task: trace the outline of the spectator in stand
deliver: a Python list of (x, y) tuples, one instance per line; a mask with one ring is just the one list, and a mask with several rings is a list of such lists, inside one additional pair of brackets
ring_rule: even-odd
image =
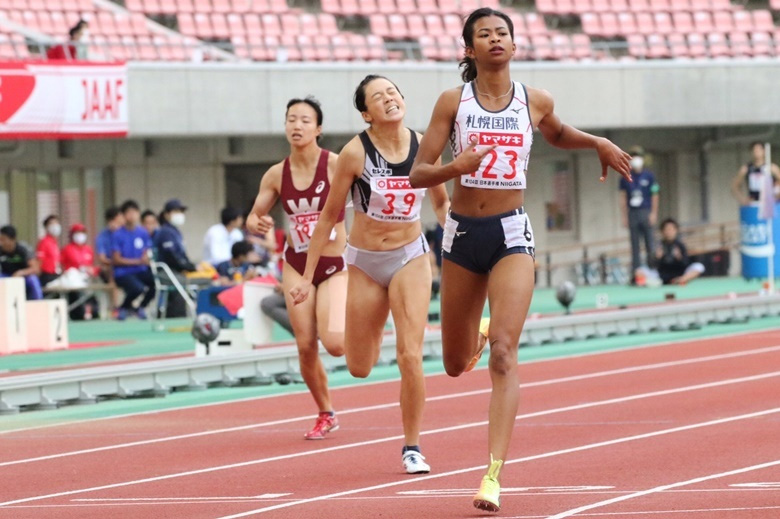
[(245, 239), (241, 229), (244, 222), (243, 216), (236, 210), (231, 207), (226, 207), (221, 212), (221, 223), (211, 226), (205, 234), (203, 245), (203, 261), (207, 262), (215, 266), (231, 259), (231, 248), (235, 244)]
[[(62, 250), (62, 266), (63, 272), (73, 269), (80, 271), (91, 278), (97, 274), (98, 270), (94, 265), (95, 255), (91, 246), (87, 243), (88, 239), (87, 229), (83, 224), (77, 223), (72, 225), (69, 233), (70, 241)], [(92, 318), (97, 307), (97, 302), (93, 297), (77, 307), (69, 311), (71, 320), (87, 320)], [(82, 292), (68, 292), (68, 306), (82, 298)]]
[(62, 271), (60, 262), (61, 254), (59, 244), (59, 240), (62, 230), (61, 223), (56, 215), (49, 215), (43, 222), (45, 233), (44, 237), (40, 239), (36, 247), (36, 256), (40, 265), (40, 273), (39, 278), (43, 287), (58, 278)]
[[(741, 206), (748, 205), (759, 201), (761, 191), (763, 171), (762, 170), (765, 163), (765, 149), (763, 143), (757, 141), (751, 143), (752, 161), (741, 167), (734, 179), (732, 183), (731, 189), (734, 196)], [(777, 190), (780, 185), (780, 167), (773, 163), (771, 166), (771, 172), (775, 189), (775, 194), (777, 199)]]
[(664, 284), (675, 284), (684, 285), (703, 274), (706, 269), (702, 263), (691, 261), (688, 255), (687, 249), (679, 237), (679, 225), (673, 218), (667, 218), (661, 223), (660, 228), (662, 235), (662, 241), (656, 253), (658, 273)]
[(106, 226), (98, 235), (95, 243), (98, 267), (100, 268), (100, 277), (106, 282), (111, 282), (113, 278), (112, 239), (113, 233), (125, 224), (124, 216), (118, 207), (111, 207), (106, 210), (104, 215)]
[(51, 60), (83, 60), (87, 59), (87, 48), (85, 43), (89, 36), (88, 25), (87, 21), (80, 19), (78, 23), (69, 30), (69, 40), (67, 44), (62, 44), (56, 45), (48, 49), (47, 54), (47, 58)]
[(156, 234), (160, 226), (158, 218), (156, 214), (152, 210), (148, 209), (141, 214), (141, 221), (142, 225), (147, 231), (149, 235), (153, 242), (154, 242)]
[[(138, 204), (132, 200), (128, 200), (120, 207), (126, 223), (112, 234), (112, 259), (114, 267), (114, 278), (117, 285), (125, 291), (125, 298), (119, 309), (118, 319), (123, 320), (133, 313), (141, 319), (147, 319), (145, 308), (154, 297), (155, 293), (154, 279), (149, 266), (149, 251), (151, 247), (151, 240), (147, 232), (140, 224), (140, 210)], [(140, 304), (134, 306), (134, 301), (143, 295)]]
[(188, 209), (177, 198), (167, 201), (159, 218), (161, 225), (155, 236), (154, 244), (158, 254), (158, 260), (168, 265), (173, 272), (183, 274), (196, 271), (197, 267), (191, 262), (187, 254), (182, 235), (179, 229), (186, 221), (185, 211)]
[(230, 260), (221, 263), (216, 266), (217, 273), (219, 274), (221, 284), (226, 285), (237, 284), (252, 279), (257, 276), (257, 271), (253, 265), (249, 262), (249, 256), (254, 247), (247, 241), (239, 241), (232, 246), (231, 253), (232, 256)]
[(17, 241), (17, 230), (12, 226), (8, 225), (0, 228), (0, 277), (23, 277), (25, 281), (26, 294), (27, 300), (38, 300), (43, 298), (42, 288), (38, 277), (39, 271), (38, 261), (26, 245)]
[(636, 274), (641, 266), (640, 251), (640, 240), (644, 241), (648, 268), (653, 268), (655, 247), (654, 242), (654, 230), (657, 220), (659, 197), (659, 186), (656, 180), (654, 173), (645, 167), (645, 152), (640, 146), (633, 146), (630, 151), (631, 157), (632, 178), (630, 182), (621, 176), (619, 187), (620, 191), (620, 207), (622, 216), (623, 226), (629, 229), (630, 235), (632, 258), (632, 283), (636, 283)]

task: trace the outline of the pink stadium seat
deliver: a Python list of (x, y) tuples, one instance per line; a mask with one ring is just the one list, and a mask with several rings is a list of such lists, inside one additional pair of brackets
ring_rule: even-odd
[[(657, 12), (663, 11), (668, 13), (671, 9), (670, 0), (649, 0), (649, 7), (650, 11)], [(653, 52), (653, 45), (648, 38), (649, 51), (652, 56)]]
[(156, 46), (152, 41), (151, 37), (147, 36), (141, 36), (136, 38), (136, 42), (138, 59), (145, 61), (156, 61), (160, 59)]
[(66, 32), (67, 28), (67, 24), (65, 20), (64, 14), (60, 11), (53, 11), (50, 15), (51, 19), (54, 29), (54, 34), (62, 34)]
[(647, 55), (647, 49), (645, 37), (639, 34), (632, 34), (627, 36), (627, 39), (629, 55), (636, 58), (641, 59), (645, 58)]
[(635, 17), (633, 13), (629, 12), (619, 12), (617, 16), (618, 25), (620, 34), (629, 35), (637, 32), (637, 27)]
[(169, 14), (173, 14), (177, 12), (177, 6), (175, 0), (159, 0), (159, 7), (161, 13)]
[(331, 40), (333, 51), (334, 59), (340, 61), (348, 61), (354, 59), (354, 55), (352, 51), (350, 42), (344, 33), (334, 36)]
[(362, 34), (348, 33), (344, 33), (350, 45), (353, 55), (353, 60), (360, 61), (364, 61), (368, 60), (369, 56), (366, 39)]
[(731, 32), (729, 35), (729, 39), (731, 50), (733, 56), (752, 56), (753, 53), (748, 35), (744, 32)]
[[(436, 1), (437, 0), (417, 0), (417, 12), (424, 14), (432, 14), (440, 12), (440, 8)], [(453, 12), (453, 9), (449, 9), (445, 7), (446, 8), (441, 9), (441, 12)], [(402, 12), (399, 8), (398, 12)]]
[(210, 0), (193, 0), (193, 5), (196, 13), (208, 13), (212, 12), (212, 6)]
[(307, 13), (303, 13), (299, 15), (300, 25), (300, 33), (313, 36), (319, 34), (319, 30), (317, 17), (315, 14)]
[(601, 31), (601, 35), (605, 37), (610, 38), (616, 36), (620, 33), (620, 28), (616, 14), (611, 12), (606, 12), (600, 14)]
[(39, 30), (47, 34), (57, 34), (58, 31), (56, 31), (51, 16), (49, 12), (45, 10), (40, 10), (42, 11), (38, 11), (38, 16), (37, 14)]
[(735, 8), (731, 4), (730, 0), (710, 0), (710, 6), (712, 10), (731, 10)]
[(407, 28), (406, 17), (398, 14), (388, 15), (388, 22), (390, 33), (388, 36), (391, 39), (403, 39), (409, 37), (410, 34)]
[(669, 47), (670, 54), (672, 58), (685, 58), (690, 57), (689, 55), (687, 43), (684, 34), (678, 33), (674, 33), (667, 36), (667, 43)]
[[(752, 51), (754, 56), (770, 56), (774, 54), (772, 40), (769, 33), (759, 32), (753, 32), (750, 34), (752, 45)], [(775, 34), (775, 41), (778, 41), (777, 34)]]
[(142, 0), (125, 0), (125, 5), (126, 9), (130, 11), (134, 11), (143, 12), (144, 10), (144, 5)]
[(282, 33), (284, 35), (294, 35), (298, 34), (302, 32), (302, 27), (301, 20), (299, 15), (291, 14), (283, 14), (280, 16)]
[(203, 38), (211, 38), (215, 35), (211, 24), (211, 20), (208, 14), (204, 13), (196, 13), (193, 17), (195, 23), (196, 31), (196, 36)]
[[(591, 12), (603, 12), (603, 9), (593, 9), (593, 0), (571, 0), (571, 2), (561, 4), (559, 0), (557, 7), (562, 13), (568, 13), (581, 14)], [(598, 3), (603, 3), (605, 0), (594, 0)]]
[(105, 11), (99, 11), (97, 17), (98, 21), (103, 33), (110, 36), (117, 34), (117, 30), (116, 26), (114, 22), (114, 18), (112, 13)]
[(648, 0), (629, 0), (629, 5), (631, 10), (635, 12), (645, 12), (650, 10)]
[[(420, 14), (412, 14), (406, 16), (406, 20), (408, 31), (411, 37), (417, 37), (421, 35), (428, 34), (432, 35), (437, 36), (438, 34), (426, 29), (425, 18)], [(426, 16), (432, 16), (431, 14)]]
[(311, 37), (307, 35), (302, 35), (298, 34), (296, 38), (296, 44), (301, 54), (301, 59), (304, 61), (317, 61), (317, 51)]
[(527, 30), (529, 35), (540, 34), (546, 34), (548, 31), (543, 17), (536, 13), (526, 13), (525, 17)]
[(377, 35), (381, 37), (390, 37), (390, 31), (386, 15), (376, 14), (369, 16), (369, 26), (372, 33)]
[(671, 57), (670, 51), (664, 36), (659, 34), (652, 34), (647, 36), (648, 52), (648, 57), (655, 59), (662, 59)]
[(770, 0), (769, 5), (772, 10), (780, 10), (780, 0)]
[[(425, 25), (427, 29), (428, 33), (432, 34), (436, 36), (445, 34), (443, 23), (441, 17), (437, 14), (429, 14), (425, 16)], [(413, 32), (411, 26), (409, 26), (409, 32), (412, 37), (416, 36), (416, 33)]]
[(321, 0), (321, 5), (322, 11), (326, 13), (337, 14), (341, 14), (341, 9), (339, 0)]
[(640, 12), (635, 15), (636, 22), (637, 28), (637, 32), (644, 35), (648, 35), (655, 32), (654, 21), (652, 14), (647, 12)]
[[(445, 33), (451, 36), (459, 36), (462, 31), (462, 22), (460, 16), (453, 14), (445, 14), (443, 17), (443, 21)], [(520, 15), (512, 18), (515, 28), (515, 34), (517, 35), (519, 31), (525, 32), (525, 24), (524, 20)]]
[(628, 0), (611, 0), (610, 4), (611, 6), (611, 10), (617, 13), (626, 12), (630, 10)]
[[(367, 16), (378, 12), (383, 13), (387, 12), (378, 8), (378, 2), (375, 0), (361, 0), (358, 4), (359, 14), (362, 16)], [(390, 5), (391, 8), (389, 12), (394, 12), (394, 6)]]
[(225, 15), (222, 13), (213, 13), (210, 15), (213, 33), (213, 37), (220, 39), (229, 39), (230, 33), (227, 21)]
[(287, 0), (268, 0), (268, 9), (270, 12), (277, 13), (281, 14), (289, 11), (290, 9), (286, 1)]
[(653, 16), (654, 19), (655, 33), (664, 35), (669, 34), (673, 32), (672, 19), (668, 12), (655, 12)]
[(536, 0), (535, 5), (537, 11), (543, 14), (557, 14), (557, 9), (554, 0)]
[(212, 6), (213, 12), (220, 13), (228, 13), (232, 11), (232, 6), (229, 0), (212, 0)]
[(265, 39), (259, 36), (251, 36), (247, 38), (247, 50), (250, 58), (257, 61), (270, 61), (275, 59), (275, 54), (273, 57), (270, 51), (266, 46)]
[[(268, 0), (252, 0), (250, 4), (250, 12), (261, 14), (271, 12)], [(265, 51), (266, 55), (270, 56), (270, 52), (265, 46), (265, 42), (262, 42), (256, 45), (262, 46)], [(251, 41), (249, 45), (255, 45)]]
[(670, 11), (675, 12), (688, 12), (696, 9), (692, 9), (689, 0), (670, 0)]
[(573, 14), (577, 12), (575, 8), (575, 0), (556, 0), (556, 8), (558, 14)]
[(278, 15), (268, 13), (261, 16), (265, 36), (271, 36), (276, 37), (282, 35), (282, 30)]
[(532, 54), (534, 60), (548, 60), (553, 59), (553, 55), (551, 42), (549, 37), (549, 35), (537, 35), (531, 36)]
[(244, 23), (244, 19), (242, 15), (235, 13), (231, 13), (226, 16), (229, 32), (231, 37), (238, 35), (242, 36), (246, 34), (246, 29)]
[(124, 36), (134, 35), (135, 33), (134, 29), (132, 25), (131, 20), (129, 15), (121, 14), (117, 14), (114, 19), (116, 28), (117, 34)]
[(552, 57), (556, 60), (571, 60), (573, 57), (571, 42), (568, 36), (563, 34), (554, 34), (551, 39), (552, 51)]
[(248, 44), (244, 36), (240, 36), (232, 35), (230, 42), (233, 49), (233, 53), (238, 57), (242, 59), (251, 59), (251, 56), (249, 52)]
[(319, 29), (321, 34), (329, 37), (334, 35), (339, 32), (336, 19), (333, 15), (324, 13), (320, 13), (318, 16), (318, 23)]
[(358, 0), (341, 0), (340, 5), (340, 10), (339, 14), (350, 16), (354, 16), (360, 13), (360, 8)]
[(601, 21), (600, 16), (594, 13), (586, 13), (581, 16), (581, 21), (583, 32), (590, 35), (602, 35)]
[(259, 35), (264, 32), (261, 20), (258, 14), (252, 13), (248, 13), (243, 15), (243, 23), (245, 28), (246, 34), (251, 35)]
[(412, 14), (418, 12), (417, 7), (415, 0), (397, 0), (396, 5), (398, 12), (402, 14)]
[(613, 11), (611, 3), (609, 0), (591, 0), (593, 12), (606, 12)]
[(316, 56), (319, 61), (333, 61), (333, 56), (330, 43), (331, 37), (330, 35), (319, 34), (312, 37), (313, 44), (316, 50)]
[[(770, 11), (763, 9), (752, 11), (752, 14), (754, 30), (761, 32), (766, 31), (770, 31), (774, 30), (774, 23)], [(738, 15), (735, 13), (735, 17)]]
[(144, 35), (151, 34), (147, 24), (148, 20), (143, 14), (139, 13), (131, 13), (130, 18), (130, 22), (133, 29), (133, 33), (136, 35)]
[(35, 12), (27, 10), (22, 12), (22, 24), (27, 27), (38, 31), (38, 18)]
[(441, 59), (438, 43), (435, 37), (428, 35), (423, 35), (418, 39), (422, 56), (425, 60), (438, 61)]
[(714, 29), (711, 16), (709, 12), (698, 11), (693, 14), (694, 25), (696, 32), (704, 34), (711, 32)]
[(176, 5), (177, 13), (195, 13), (194, 5), (192, 0), (176, 0)]
[(573, 57), (578, 60), (589, 59), (593, 56), (590, 39), (586, 34), (576, 33), (571, 36), (571, 42)]
[(731, 56), (731, 51), (724, 34), (717, 32), (707, 34), (707, 39), (709, 50), (709, 55), (712, 57), (727, 57)]
[(690, 11), (699, 11), (697, 10), (705, 11), (711, 9), (711, 4), (710, 0), (689, 0), (690, 6)]
[(125, 60), (136, 60), (140, 59), (140, 50), (137, 44), (136, 39), (132, 36), (125, 36), (121, 38), (121, 44), (125, 52)]
[(717, 11), (713, 13), (713, 23), (715, 31), (722, 33), (726, 33), (734, 30), (734, 22), (731, 11)]
[(251, 4), (251, 0), (231, 0), (231, 10), (233, 13), (237, 13), (241, 14), (245, 13), (250, 12)]
[(693, 19), (690, 13), (686, 12), (675, 12), (672, 16), (674, 28), (675, 32), (685, 34), (693, 31), (694, 26), (693, 23)]
[(701, 34), (691, 33), (687, 35), (689, 51), (690, 56), (694, 58), (702, 58), (707, 56), (707, 50), (704, 38)]
[(95, 10), (95, 5), (94, 5), (92, 0), (76, 0), (78, 10), (83, 12)]
[(457, 40), (449, 35), (441, 35), (436, 38), (439, 54), (439, 59), (442, 61), (447, 61), (452, 62), (458, 60), (458, 53)]

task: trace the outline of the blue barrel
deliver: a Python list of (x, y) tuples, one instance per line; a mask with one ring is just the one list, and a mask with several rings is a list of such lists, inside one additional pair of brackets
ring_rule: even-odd
[(740, 207), (742, 276), (747, 279), (764, 278), (768, 277), (768, 263), (767, 258), (774, 253), (774, 263), (775, 277), (780, 276), (780, 256), (777, 252), (780, 245), (780, 202), (775, 206), (775, 216), (772, 224), (775, 248), (772, 252), (769, 237), (769, 227), (766, 219), (758, 219), (758, 204)]

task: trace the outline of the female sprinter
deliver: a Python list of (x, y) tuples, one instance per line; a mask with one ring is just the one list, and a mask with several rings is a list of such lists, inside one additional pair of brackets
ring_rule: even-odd
[[(345, 343), (347, 365), (353, 377), (367, 377), (378, 359), (388, 313), (392, 311), (396, 329), (397, 360), (401, 376), (401, 405), (405, 442), (402, 452), (402, 462), (406, 472), (412, 474), (428, 473), (430, 469), (419, 449), (419, 438), (425, 393), (422, 365), (422, 345), (431, 292), (431, 272), (427, 242), (423, 236), (420, 220), (421, 201), (427, 190), (410, 188), (408, 176), (418, 148), (418, 135), (404, 126), (405, 105), (403, 96), (392, 82), (381, 76), (369, 75), (357, 86), (353, 103), (370, 127), (351, 140), (340, 153), (329, 198), (313, 235), (303, 279), (290, 292), (296, 304), (303, 304), (311, 292), (318, 260), (351, 188), (355, 214), (346, 253), (349, 270)], [(449, 199), (443, 184), (430, 189), (433, 205), (439, 221), (443, 223), (449, 204)]]
[[(304, 271), (311, 234), (329, 195), (330, 185), (338, 156), (319, 147), (317, 142), (321, 134), (323, 115), (319, 104), (313, 97), (293, 99), (288, 102), (286, 116), (285, 131), (290, 147), (290, 156), (269, 169), (262, 178), (258, 195), (247, 221), (248, 230), (258, 233), (266, 233), (272, 230), (274, 220), (267, 214), (279, 198), (289, 218), (289, 231), (284, 256), (282, 283), (285, 292), (298, 283)], [(343, 206), (334, 218), (335, 226), (323, 242), (312, 276), (315, 296), (305, 304), (294, 306), (288, 297), (287, 306), (298, 349), (301, 373), (320, 411), (314, 427), (304, 437), (310, 440), (324, 439), (327, 434), (339, 428), (338, 420), (334, 413), (328, 389), (327, 375), (318, 353), (318, 336), (327, 351), (334, 356), (343, 356), (344, 327), (347, 275), (342, 255), (346, 242)]]
[[(601, 160), (603, 181), (609, 166), (628, 178), (630, 157), (607, 139), (595, 137), (563, 124), (553, 110), (553, 99), (546, 91), (529, 88), (511, 79), (509, 66), (515, 50), (512, 21), (504, 13), (482, 7), (468, 17), (463, 30), (466, 56), (461, 63), (464, 85), (444, 92), (435, 106), (429, 127), (421, 144), (411, 175), (413, 187), (431, 187), (456, 178), (451, 207), (444, 229), (441, 283), (443, 360), (448, 375), (458, 376), (472, 366), (481, 353), (470, 338), (477, 335), (486, 296), (489, 301), (491, 318), (487, 332), (490, 344), (489, 370), (492, 382), (492, 392), (489, 410), (489, 467), (474, 500), (474, 507), (493, 512), (499, 511), (499, 473), (508, 449), (518, 405), (517, 347), (534, 288), (534, 234), (523, 207), (527, 165), (535, 127), (553, 145), (565, 149), (594, 148)], [(436, 163), (449, 137), (455, 161), (443, 166)]]

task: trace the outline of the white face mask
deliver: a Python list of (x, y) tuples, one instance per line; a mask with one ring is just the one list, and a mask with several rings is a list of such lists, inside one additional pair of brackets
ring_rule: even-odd
[(171, 213), (170, 219), (171, 223), (176, 226), (181, 226), (185, 224), (186, 218), (185, 214), (182, 212), (176, 212), (172, 214)]
[(81, 40), (84, 41), (89, 39), (90, 35), (89, 29), (83, 29), (81, 33)]
[(84, 245), (87, 241), (87, 234), (85, 233), (77, 232), (79, 233), (74, 233), (73, 238), (73, 242), (79, 245)]
[(633, 170), (638, 172), (642, 170), (644, 163), (644, 161), (643, 157), (639, 156), (635, 156), (631, 158), (630, 164)]
[(54, 224), (50, 224), (47, 228), (47, 232), (51, 235), (56, 237), (61, 235), (62, 229), (61, 225), (58, 223), (52, 223)]

